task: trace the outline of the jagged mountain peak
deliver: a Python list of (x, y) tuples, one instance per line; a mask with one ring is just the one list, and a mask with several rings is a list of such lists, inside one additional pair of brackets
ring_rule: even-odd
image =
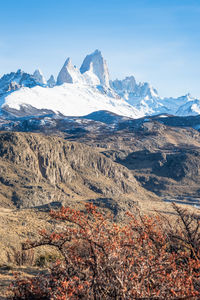
[(52, 88), (53, 87), (57, 84), (56, 83), (55, 79), (53, 75), (51, 75), (49, 79), (48, 78), (47, 83), (48, 87)]
[[(115, 79), (117, 80), (111, 81), (111, 86), (114, 90), (120, 97), (124, 99), (132, 106), (139, 108), (139, 110), (141, 110), (143, 114), (147, 114), (147, 113), (151, 114), (154, 112), (155, 106), (157, 110), (161, 105), (157, 101), (159, 98), (160, 100), (157, 90), (152, 87), (149, 83), (145, 82), (141, 83), (141, 82), (137, 84), (137, 83), (134, 76), (129, 76), (122, 80)], [(152, 102), (151, 104), (148, 102)]]
[(68, 57), (65, 62), (61, 70), (58, 75), (57, 80), (57, 84), (60, 85), (64, 84), (65, 83), (82, 83), (83, 79), (79, 70), (73, 65), (70, 57)]
[(113, 81), (111, 81), (111, 86), (116, 90), (123, 92), (134, 92), (136, 84), (136, 81), (134, 76), (127, 76), (125, 79), (121, 80), (117, 79)]
[(8, 74), (3, 75), (0, 79), (0, 97), (6, 94), (17, 90), (22, 87), (30, 87), (30, 88), (35, 86), (38, 84), (33, 76), (27, 73), (26, 73), (20, 69), (19, 68), (16, 72), (12, 72)]
[(102, 56), (102, 54), (100, 50), (98, 49), (97, 49), (91, 54), (95, 55), (99, 55)]
[(98, 77), (100, 85), (109, 87), (110, 86), (109, 81), (110, 81), (109, 77), (109, 73), (106, 61), (105, 60), (102, 55), (101, 51), (97, 50), (94, 51), (94, 52), (86, 56), (81, 66), (80, 71), (83, 74), (87, 72), (93, 73)]
[(87, 55), (86, 56), (86, 57), (90, 57), (90, 59), (95, 58), (104, 59), (102, 53), (99, 49), (97, 49), (91, 53)]
[(73, 66), (72, 63), (72, 61), (70, 57), (68, 57), (65, 62), (64, 65), (65, 66)]
[(159, 98), (159, 97), (158, 93), (156, 89), (152, 87), (152, 85), (147, 82), (141, 82), (143, 83), (139, 83), (138, 85), (140, 96), (142, 95), (144, 97), (155, 98)]
[(18, 69), (16, 73), (16, 75), (21, 75), (25, 72), (20, 69)]
[(33, 78), (41, 85), (46, 85), (47, 83), (45, 78), (43, 74), (40, 69), (36, 69), (33, 74)]

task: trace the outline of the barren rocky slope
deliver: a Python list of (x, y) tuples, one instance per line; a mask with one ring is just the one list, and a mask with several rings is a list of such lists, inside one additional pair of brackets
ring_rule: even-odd
[(0, 193), (1, 205), (14, 206), (20, 208), (38, 206), (48, 203), (58, 201), (64, 202), (101, 198), (126, 198), (138, 200), (149, 197), (148, 193), (140, 185), (129, 170), (121, 165), (114, 162), (93, 148), (74, 142), (69, 142), (56, 137), (46, 137), (42, 135), (25, 133), (3, 133), (0, 134)]

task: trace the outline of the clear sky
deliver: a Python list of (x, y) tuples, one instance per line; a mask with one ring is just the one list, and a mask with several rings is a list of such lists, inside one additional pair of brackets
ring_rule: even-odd
[(71, 57), (74, 64), (79, 66), (86, 55), (92, 52), (96, 49), (100, 49), (107, 61), (112, 79), (118, 78), (120, 79), (128, 75), (134, 75), (137, 81), (148, 81), (156, 88), (161, 96), (179, 96), (190, 92), (193, 96), (200, 97), (200, 0), (69, 0), (2, 0), (0, 7), (0, 75), (16, 70), (20, 68), (27, 72), (32, 72), (39, 67), (47, 78), (51, 74), (57, 75), (67, 57)]

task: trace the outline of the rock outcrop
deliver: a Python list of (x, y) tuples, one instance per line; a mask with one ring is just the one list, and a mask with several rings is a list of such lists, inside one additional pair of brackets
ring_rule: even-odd
[(37, 84), (42, 85), (46, 85), (47, 83), (46, 79), (45, 78), (40, 69), (36, 69), (33, 75), (33, 78), (36, 80)]
[(47, 83), (48, 87), (52, 88), (53, 87), (57, 84), (56, 83), (55, 79), (53, 75), (51, 75), (49, 79), (48, 78)]
[(64, 83), (72, 83), (70, 84), (77, 83), (82, 83), (82, 77), (79, 70), (73, 65), (70, 58), (67, 58), (64, 65), (58, 75), (57, 80), (57, 84), (60, 85)]
[(113, 161), (89, 146), (77, 143), (68, 142), (62, 139), (54, 137), (46, 137), (38, 134), (18, 133), (0, 133), (0, 199), (6, 203), (11, 203), (18, 207), (30, 207), (37, 206), (55, 201), (63, 201), (67, 199), (81, 200), (82, 199), (93, 199), (101, 197), (122, 198), (129, 198), (137, 200), (148, 197), (146, 192), (138, 183), (129, 170)]
[(106, 61), (104, 59), (100, 51), (98, 49), (91, 54), (86, 56), (86, 57), (84, 60), (80, 69), (80, 72), (83, 74), (87, 72), (90, 72), (96, 75), (99, 80), (99, 85), (109, 87), (110, 83), (109, 85), (110, 78), (109, 80), (109, 73)]

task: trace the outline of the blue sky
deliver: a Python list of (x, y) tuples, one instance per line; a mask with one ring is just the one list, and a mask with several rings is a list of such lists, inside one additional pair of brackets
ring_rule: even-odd
[(156, 88), (161, 96), (179, 96), (189, 92), (196, 97), (200, 97), (200, 0), (98, 0), (75, 0), (71, 1), (65, 0), (2, 0), (0, 14), (0, 75), (16, 70), (20, 68), (28, 72), (32, 72), (39, 67), (47, 78), (51, 74), (57, 75), (67, 57), (71, 57), (74, 64), (79, 66), (86, 55), (97, 49), (101, 50), (109, 66), (111, 78), (122, 78), (128, 75), (134, 75), (137, 81), (148, 81)]

